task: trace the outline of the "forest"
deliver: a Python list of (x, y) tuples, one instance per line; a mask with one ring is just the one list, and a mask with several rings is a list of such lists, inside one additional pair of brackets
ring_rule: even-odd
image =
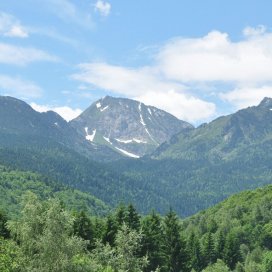
[(138, 213), (132, 204), (126, 205), (120, 204), (116, 210), (110, 212), (103, 216), (96, 216), (83, 210), (68, 209), (58, 197), (53, 197), (43, 201), (35, 194), (27, 191), (22, 198), (21, 209), (17, 216), (10, 217), (5, 211), (1, 211), (0, 220), (0, 271), (69, 271), (120, 272), (127, 271), (136, 272), (140, 271), (147, 272), (155, 271), (170, 272), (188, 271), (219, 272), (229, 271), (242, 272), (251, 272), (255, 271), (272, 272), (272, 185), (253, 191), (246, 191), (232, 197), (207, 210), (201, 212), (189, 218), (180, 219), (171, 208), (164, 217), (153, 211), (144, 216)]

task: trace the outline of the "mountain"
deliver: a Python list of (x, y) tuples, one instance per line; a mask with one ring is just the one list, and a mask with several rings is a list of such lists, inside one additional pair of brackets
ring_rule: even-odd
[(263, 144), (271, 142), (272, 138), (272, 98), (264, 98), (262, 102), (257, 106), (246, 108), (227, 116), (220, 117), (208, 124), (204, 124), (197, 128), (174, 136), (171, 140), (161, 146), (153, 153), (152, 158), (159, 159), (167, 158), (176, 159), (187, 159), (191, 160), (202, 158), (208, 159), (212, 161), (225, 160), (229, 160), (233, 159), (241, 154), (241, 152), (246, 152), (253, 148), (253, 149), (259, 144)]
[(175, 134), (190, 130), (194, 127), (186, 122), (180, 120), (168, 113), (164, 111), (151, 106), (147, 106), (140, 102), (124, 98), (116, 98), (107, 96), (94, 103), (78, 117), (71, 121), (71, 125), (83, 136), (92, 143), (97, 143), (106, 145), (126, 156), (137, 158), (154, 151), (159, 145), (168, 140)]
[(18, 99), (12, 97), (0, 96), (0, 146), (4, 147), (9, 146), (14, 147), (37, 146), (37, 148), (48, 148), (53, 145), (59, 144), (60, 145), (76, 151), (90, 158), (100, 161), (119, 159), (121, 157), (118, 153), (107, 147), (88, 142), (85, 138), (78, 134), (76, 130), (60, 116), (56, 113), (52, 111), (41, 113), (35, 111), (26, 103)]
[(272, 98), (266, 98), (257, 106), (241, 110), (233, 114), (221, 117), (208, 124), (202, 125), (196, 129), (175, 135), (167, 142), (162, 144), (151, 156), (130, 162), (123, 161), (112, 164), (113, 168), (128, 177), (136, 179), (139, 184), (148, 184), (149, 189), (162, 198), (171, 206), (175, 208), (180, 215), (188, 216), (215, 204), (233, 194), (243, 190), (256, 188), (272, 182), (271, 164), (272, 158), (272, 107)]
[[(230, 115), (221, 117), (208, 124), (192, 129), (190, 125), (157, 148), (150, 156), (147, 155), (137, 160), (123, 156), (107, 146), (89, 140), (90, 135), (86, 137), (86, 123), (82, 123), (81, 130), (75, 127), (78, 121), (68, 123), (54, 113), (37, 113), (23, 102), (9, 98), (0, 98), (0, 164), (6, 166), (24, 171), (30, 171), (42, 174), (61, 184), (90, 193), (110, 206), (115, 206), (121, 201), (125, 203), (132, 202), (143, 214), (153, 208), (163, 214), (172, 206), (180, 216), (188, 216), (213, 205), (233, 194), (242, 190), (255, 188), (271, 183), (272, 179), (271, 169), (272, 151), (272, 104), (270, 98), (265, 98), (259, 106), (247, 108)], [(147, 140), (148, 136), (141, 120), (147, 124), (145, 115), (150, 107), (146, 108), (138, 102), (132, 101), (134, 108), (134, 114), (137, 118), (137, 125), (141, 125), (143, 136), (139, 140)], [(111, 107), (102, 101), (112, 98), (105, 98), (96, 103), (90, 108), (94, 111), (90, 117), (103, 115)], [(93, 140), (105, 137), (113, 144), (115, 138), (127, 140), (132, 138), (132, 134), (126, 138), (122, 138), (118, 135), (111, 138), (99, 135), (98, 127)], [(114, 119), (109, 111), (107, 118), (114, 124)], [(130, 114), (119, 111), (120, 119)], [(148, 127), (147, 129), (150, 134), (152, 129)], [(109, 156), (111, 151), (115, 156)], [(128, 149), (127, 152), (136, 152)], [(105, 122), (102, 117), (101, 123)]]

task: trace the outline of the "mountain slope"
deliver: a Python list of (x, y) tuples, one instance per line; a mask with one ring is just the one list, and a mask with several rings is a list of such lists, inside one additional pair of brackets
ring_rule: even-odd
[(95, 215), (102, 215), (106, 213), (110, 210), (108, 206), (100, 200), (89, 194), (81, 192), (53, 182), (49, 179), (45, 177), (32, 172), (29, 172), (14, 170), (0, 165), (0, 205), (1, 209), (8, 211), (10, 216), (16, 216), (19, 210), (19, 205), (23, 196), (28, 190), (33, 192), (43, 199), (51, 197), (58, 197), (65, 205), (68, 209), (85, 210), (90, 214)]
[(109, 146), (127, 156), (136, 158), (145, 155), (153, 150), (162, 143), (170, 139), (174, 134), (192, 129), (192, 125), (180, 120), (166, 112), (133, 100), (122, 98), (115, 98), (107, 96), (94, 103), (78, 117), (71, 121), (71, 125), (83, 136), (90, 141), (104, 144)]
[[(195, 257), (192, 263), (193, 267), (196, 271), (200, 271), (209, 264), (216, 262), (216, 258), (224, 261), (232, 271), (271, 271), (271, 261), (272, 239), (271, 226), (272, 215), (271, 211), (272, 203), (272, 185), (252, 191), (246, 191), (233, 196), (211, 208), (201, 212), (183, 221), (183, 230), (187, 239), (187, 243), (193, 254), (196, 250), (195, 246), (197, 241), (198, 250), (202, 249), (198, 261)], [(239, 270), (234, 270), (238, 263)], [(215, 271), (221, 271), (220, 269)]]
[(270, 142), (272, 139), (272, 98), (264, 98), (260, 105), (241, 110), (236, 113), (226, 116), (221, 117), (208, 124), (203, 125), (193, 130), (177, 135), (168, 142), (159, 147), (154, 153), (152, 157), (158, 159), (166, 158), (185, 159), (190, 159), (203, 158), (213, 160), (227, 160), (239, 156), (241, 150), (245, 151), (253, 145), (265, 143), (266, 141)]
[(246, 109), (225, 117), (221, 117), (210, 123), (193, 130), (175, 136), (169, 141), (161, 146), (149, 157), (129, 163), (124, 162), (113, 163), (113, 168), (118, 170), (125, 175), (138, 180), (138, 183), (147, 183), (152, 190), (163, 198), (183, 216), (187, 216), (215, 204), (233, 194), (246, 189), (252, 189), (272, 183), (272, 173), (271, 169), (272, 153), (272, 107), (272, 99), (266, 98), (259, 106)]
[(0, 146), (4, 147), (7, 146), (17, 147), (34, 145), (40, 148), (47, 147), (45, 148), (50, 148), (50, 144), (60, 144), (91, 158), (102, 161), (118, 159), (121, 157), (118, 153), (109, 148), (95, 144), (89, 142), (83, 137), (60, 116), (56, 113), (51, 111), (44, 113), (40, 113), (35, 111), (26, 103), (15, 98), (10, 97), (0, 96), (0, 140), (1, 138)]

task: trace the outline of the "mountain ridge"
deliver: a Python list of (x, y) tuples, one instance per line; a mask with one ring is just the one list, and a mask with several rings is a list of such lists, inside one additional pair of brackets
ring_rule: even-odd
[(172, 115), (164, 111), (152, 106), (148, 106), (138, 101), (125, 98), (118, 98), (107, 96), (96, 101), (79, 116), (70, 122), (73, 127), (83, 136), (90, 141), (106, 145), (130, 157), (138, 158), (151, 152), (164, 141), (168, 140), (175, 134), (190, 129), (194, 129), (192, 125), (184, 121), (180, 120)]

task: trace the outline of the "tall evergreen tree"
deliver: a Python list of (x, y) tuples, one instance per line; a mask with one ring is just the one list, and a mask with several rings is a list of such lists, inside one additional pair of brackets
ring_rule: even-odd
[(189, 254), (191, 261), (191, 266), (194, 270), (198, 272), (202, 270), (204, 268), (204, 264), (199, 241), (199, 240), (198, 236), (197, 238), (194, 232), (192, 232), (188, 240), (187, 245), (188, 254)]
[(237, 262), (241, 260), (240, 248), (240, 244), (238, 239), (237, 238), (235, 233), (229, 233), (227, 236), (224, 251), (224, 259), (226, 263), (230, 268), (230, 269), (234, 269)]
[(6, 224), (7, 224), (7, 220), (8, 220), (6, 213), (0, 210), (0, 237), (2, 236), (4, 238), (9, 238), (10, 234)]
[(74, 227), (74, 234), (83, 239), (88, 241), (88, 249), (92, 249), (94, 245), (94, 234), (95, 236), (94, 226), (92, 223), (91, 219), (88, 217), (84, 211), (82, 211), (80, 212), (75, 214)]
[(129, 204), (127, 209), (126, 218), (126, 223), (128, 227), (134, 230), (137, 230), (137, 232), (140, 228), (140, 217), (135, 208), (132, 204)]
[(164, 244), (165, 264), (164, 271), (171, 272), (183, 272), (190, 271), (190, 265), (188, 255), (186, 248), (186, 244), (180, 233), (181, 229), (178, 219), (177, 215), (176, 215), (171, 208), (165, 217), (164, 224)]
[(120, 204), (117, 209), (115, 215), (115, 220), (119, 228), (126, 222), (127, 215), (126, 208), (124, 204)]
[(142, 236), (143, 234), (142, 243), (142, 256), (147, 256), (149, 261), (147, 267), (143, 270), (147, 272), (151, 271), (155, 271), (158, 267), (162, 267), (164, 262), (163, 249), (163, 240), (162, 233), (163, 231), (161, 219), (159, 215), (157, 215), (153, 210), (152, 213), (144, 218), (143, 222), (142, 223)]
[(213, 233), (209, 232), (208, 233), (204, 242), (203, 251), (204, 257), (205, 255), (205, 264), (208, 265), (213, 264), (216, 260), (216, 256), (215, 247), (212, 234)]
[(216, 259), (223, 259), (224, 255), (225, 240), (225, 236), (223, 232), (224, 231), (219, 231), (218, 237), (217, 238), (215, 250), (216, 254)]
[(112, 215), (109, 215), (106, 220), (105, 233), (104, 231), (103, 239), (102, 239), (104, 244), (108, 243), (110, 246), (114, 246), (116, 236), (118, 229), (117, 223), (116, 222)]

